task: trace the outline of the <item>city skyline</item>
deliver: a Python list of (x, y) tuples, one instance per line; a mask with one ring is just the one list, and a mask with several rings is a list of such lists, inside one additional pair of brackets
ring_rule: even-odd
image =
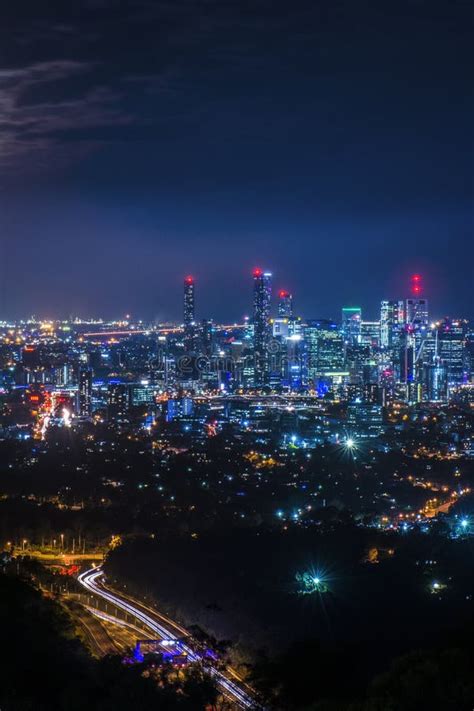
[(4, 11), (0, 72), (0, 101), (3, 108), (0, 140), (0, 313), (16, 318), (34, 313), (44, 316), (140, 314), (142, 318), (178, 318), (179, 274), (194, 273), (201, 286), (202, 312), (236, 320), (248, 311), (247, 293), (239, 287), (255, 263), (265, 264), (293, 294), (300, 312), (335, 314), (340, 304), (354, 300), (366, 310), (383, 298), (396, 298), (411, 272), (424, 272), (431, 303), (455, 315), (471, 302), (472, 241), (472, 49), (469, 7), (464, 3), (398, 4), (392, 7), (361, 7), (347, 0), (333, 7), (305, 1), (290, 10), (285, 2), (245, 4), (93, 1), (47, 9), (27, 0)]
[[(300, 307), (298, 285), (293, 289), (287, 288), (289, 282), (283, 277), (279, 278), (272, 270), (253, 267), (243, 279), (240, 285), (239, 295), (246, 296), (247, 306), (243, 313), (231, 318), (232, 306), (228, 309), (222, 308), (222, 299), (210, 306), (215, 311), (207, 312), (206, 307), (212, 300), (212, 283), (207, 280), (200, 281), (195, 275), (187, 274), (183, 277), (175, 279), (174, 299), (169, 314), (163, 313), (161, 318), (149, 315), (149, 309), (142, 313), (133, 313), (127, 308), (121, 313), (73, 313), (57, 315), (32, 313), (13, 316), (9, 314), (2, 314), (0, 321), (26, 321), (31, 318), (41, 321), (66, 321), (74, 319), (116, 321), (125, 320), (132, 321), (144, 321), (159, 323), (179, 323), (189, 326), (192, 322), (210, 318), (221, 323), (236, 323), (252, 318), (253, 309), (250, 279), (255, 279), (257, 273), (268, 275), (272, 283), (272, 291), (269, 298), (269, 312), (272, 317), (279, 317), (285, 315), (285, 309), (290, 309), (291, 314), (303, 318), (329, 318), (340, 322), (343, 308), (356, 306), (361, 310), (364, 320), (380, 319), (380, 309), (382, 302), (422, 297), (428, 299), (430, 304), (430, 315), (435, 320), (448, 317), (465, 319), (470, 321), (469, 312), (472, 308), (470, 304), (464, 304), (460, 307), (464, 311), (457, 313), (450, 313), (441, 302), (435, 288), (433, 295), (427, 290), (425, 276), (417, 273), (405, 275), (405, 283), (400, 285), (400, 290), (382, 294), (379, 300), (366, 305), (356, 298), (349, 298), (344, 301), (333, 302), (332, 310), (321, 301), (318, 310), (306, 311)], [(183, 314), (182, 294), (183, 282), (185, 291), (185, 311)], [(221, 313), (221, 318), (215, 315)]]
[(0, 626), (8, 653), (0, 666), (0, 711), (105, 711), (274, 711), (418, 709), (473, 711), (474, 559), (474, 202), (474, 14), (467, 0), (336, 0), (94, 0), (56, 1), (21, 0), (2, 6), (0, 72)]

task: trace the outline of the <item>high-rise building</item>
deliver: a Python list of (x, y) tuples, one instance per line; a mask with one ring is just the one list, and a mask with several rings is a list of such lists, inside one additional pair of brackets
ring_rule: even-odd
[(388, 300), (381, 301), (380, 322), (380, 346), (385, 349), (394, 347), (398, 345), (400, 331), (405, 322), (403, 301), (399, 300), (392, 301)]
[(202, 354), (208, 357), (212, 356), (213, 348), (214, 324), (212, 319), (202, 319), (201, 324), (201, 336)]
[(306, 384), (306, 366), (305, 349), (306, 345), (301, 335), (297, 334), (288, 337), (285, 341), (286, 349), (283, 368), (283, 384), (292, 389), (299, 389)]
[(184, 280), (184, 306), (183, 313), (184, 317), (183, 322), (185, 327), (193, 325), (195, 321), (195, 282), (193, 276), (186, 276)]
[(254, 337), (255, 384), (257, 387), (268, 383), (269, 369), (269, 359), (268, 346), (270, 334), (270, 314), (271, 292), (271, 284), (272, 274), (256, 268), (253, 273), (254, 284), (253, 305)]
[(291, 318), (293, 315), (292, 294), (285, 290), (280, 290), (278, 296), (278, 316), (281, 318)]
[(470, 381), (474, 379), (474, 332), (471, 327), (466, 336), (466, 356), (467, 364), (468, 380)]
[(286, 338), (290, 335), (289, 330), (289, 319), (280, 317), (278, 318), (272, 319), (271, 323), (272, 327), (273, 337), (276, 338)]
[(344, 345), (339, 326), (335, 322), (325, 319), (318, 320), (308, 320), (304, 329), (304, 338), (306, 345), (307, 371), (307, 378), (315, 384), (320, 377), (336, 377), (344, 373)]
[(446, 365), (448, 386), (451, 388), (463, 383), (468, 377), (468, 363), (466, 343), (468, 328), (468, 322), (462, 319), (457, 319), (445, 318), (435, 326), (437, 333), (437, 353), (442, 364)]
[(78, 396), (78, 411), (80, 416), (89, 417), (92, 411), (92, 371), (89, 369), (82, 369), (79, 371)]
[(190, 351), (194, 350), (195, 344), (195, 282), (193, 276), (186, 276), (184, 280), (184, 301), (183, 306), (184, 342), (186, 351)]
[(421, 298), (408, 298), (406, 302), (405, 314), (407, 327), (415, 329), (427, 326), (429, 317), (428, 310), (428, 303), (427, 299)]
[(350, 346), (359, 344), (361, 339), (361, 325), (362, 315), (360, 307), (342, 307), (342, 334), (345, 345), (350, 345)]
[(423, 291), (423, 284), (421, 275), (415, 273), (411, 278), (411, 289), (412, 297), (406, 300), (405, 313), (405, 323), (408, 328), (412, 330), (415, 330), (428, 325), (428, 303), (427, 299), (422, 297)]
[(409, 402), (419, 402), (421, 398), (423, 377), (423, 366), (425, 361), (423, 355), (426, 340), (429, 336), (428, 319), (428, 300), (422, 297), (423, 291), (422, 277), (418, 274), (414, 274), (411, 278), (411, 289), (412, 297), (405, 300), (405, 324), (402, 332), (399, 362), (399, 381), (407, 385), (407, 396)]
[(423, 383), (424, 399), (431, 402), (443, 402), (447, 401), (448, 395), (448, 375), (446, 365), (442, 364), (438, 358), (435, 362), (423, 365)]
[(380, 344), (380, 321), (361, 321), (361, 335), (360, 342), (362, 346), (367, 346), (372, 349), (378, 348)]

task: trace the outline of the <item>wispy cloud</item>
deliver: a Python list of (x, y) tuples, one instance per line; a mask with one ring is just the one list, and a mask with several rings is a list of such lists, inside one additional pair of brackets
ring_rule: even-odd
[[(55, 83), (65, 80), (70, 80), (91, 71), (91, 64), (67, 60), (57, 60), (48, 62), (35, 63), (28, 66), (9, 68), (0, 68), (0, 164), (13, 163), (17, 157), (30, 153), (33, 162), (37, 156), (43, 158), (49, 147), (57, 146), (58, 142), (66, 142), (68, 132), (82, 132), (84, 145), (91, 146), (91, 138), (86, 135), (87, 130), (101, 127), (127, 125), (133, 121), (133, 117), (124, 112), (120, 105), (120, 94), (107, 86), (95, 85), (88, 85), (86, 89), (78, 90), (77, 95), (63, 97), (57, 100), (42, 98), (48, 95), (48, 89), (54, 88)], [(43, 88), (45, 92), (37, 92), (37, 88)]]

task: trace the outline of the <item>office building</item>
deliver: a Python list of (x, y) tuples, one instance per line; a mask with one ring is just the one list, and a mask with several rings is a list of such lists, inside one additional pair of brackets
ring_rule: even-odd
[(254, 349), (254, 355), (255, 371), (254, 380), (257, 387), (268, 384), (269, 378), (269, 357), (268, 348), (270, 332), (271, 280), (273, 275), (269, 272), (265, 272), (258, 268), (256, 268), (253, 273), (254, 284), (253, 301)]
[(284, 290), (280, 290), (278, 296), (278, 316), (281, 318), (292, 318), (293, 314), (292, 295), (288, 291)]
[(361, 327), (362, 315), (360, 307), (342, 307), (342, 334), (345, 345), (356, 345), (360, 343), (361, 339)]

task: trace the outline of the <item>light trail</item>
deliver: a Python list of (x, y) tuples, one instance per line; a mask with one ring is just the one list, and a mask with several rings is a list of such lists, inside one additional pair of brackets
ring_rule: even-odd
[(139, 635), (143, 635), (149, 639), (153, 639), (153, 635), (149, 632), (147, 632), (138, 626), (131, 623), (108, 614), (89, 606), (85, 606), (85, 609), (89, 612), (95, 617), (103, 621), (111, 623), (123, 628), (131, 630)]
[[(93, 568), (79, 575), (77, 580), (86, 590), (106, 600), (138, 620), (155, 635), (167, 639), (179, 639), (177, 635), (156, 619), (142, 609), (110, 591), (99, 583), (104, 574), (101, 568)], [(256, 709), (264, 711), (263, 707), (255, 703), (251, 696), (244, 691), (236, 684), (228, 679), (223, 673), (211, 666), (210, 673), (216, 680), (218, 686), (224, 695), (228, 697), (242, 709)], [(184, 643), (182, 646), (191, 662), (201, 661), (199, 655)], [(169, 625), (177, 629), (183, 629), (169, 621)], [(163, 618), (157, 612), (156, 617)]]

